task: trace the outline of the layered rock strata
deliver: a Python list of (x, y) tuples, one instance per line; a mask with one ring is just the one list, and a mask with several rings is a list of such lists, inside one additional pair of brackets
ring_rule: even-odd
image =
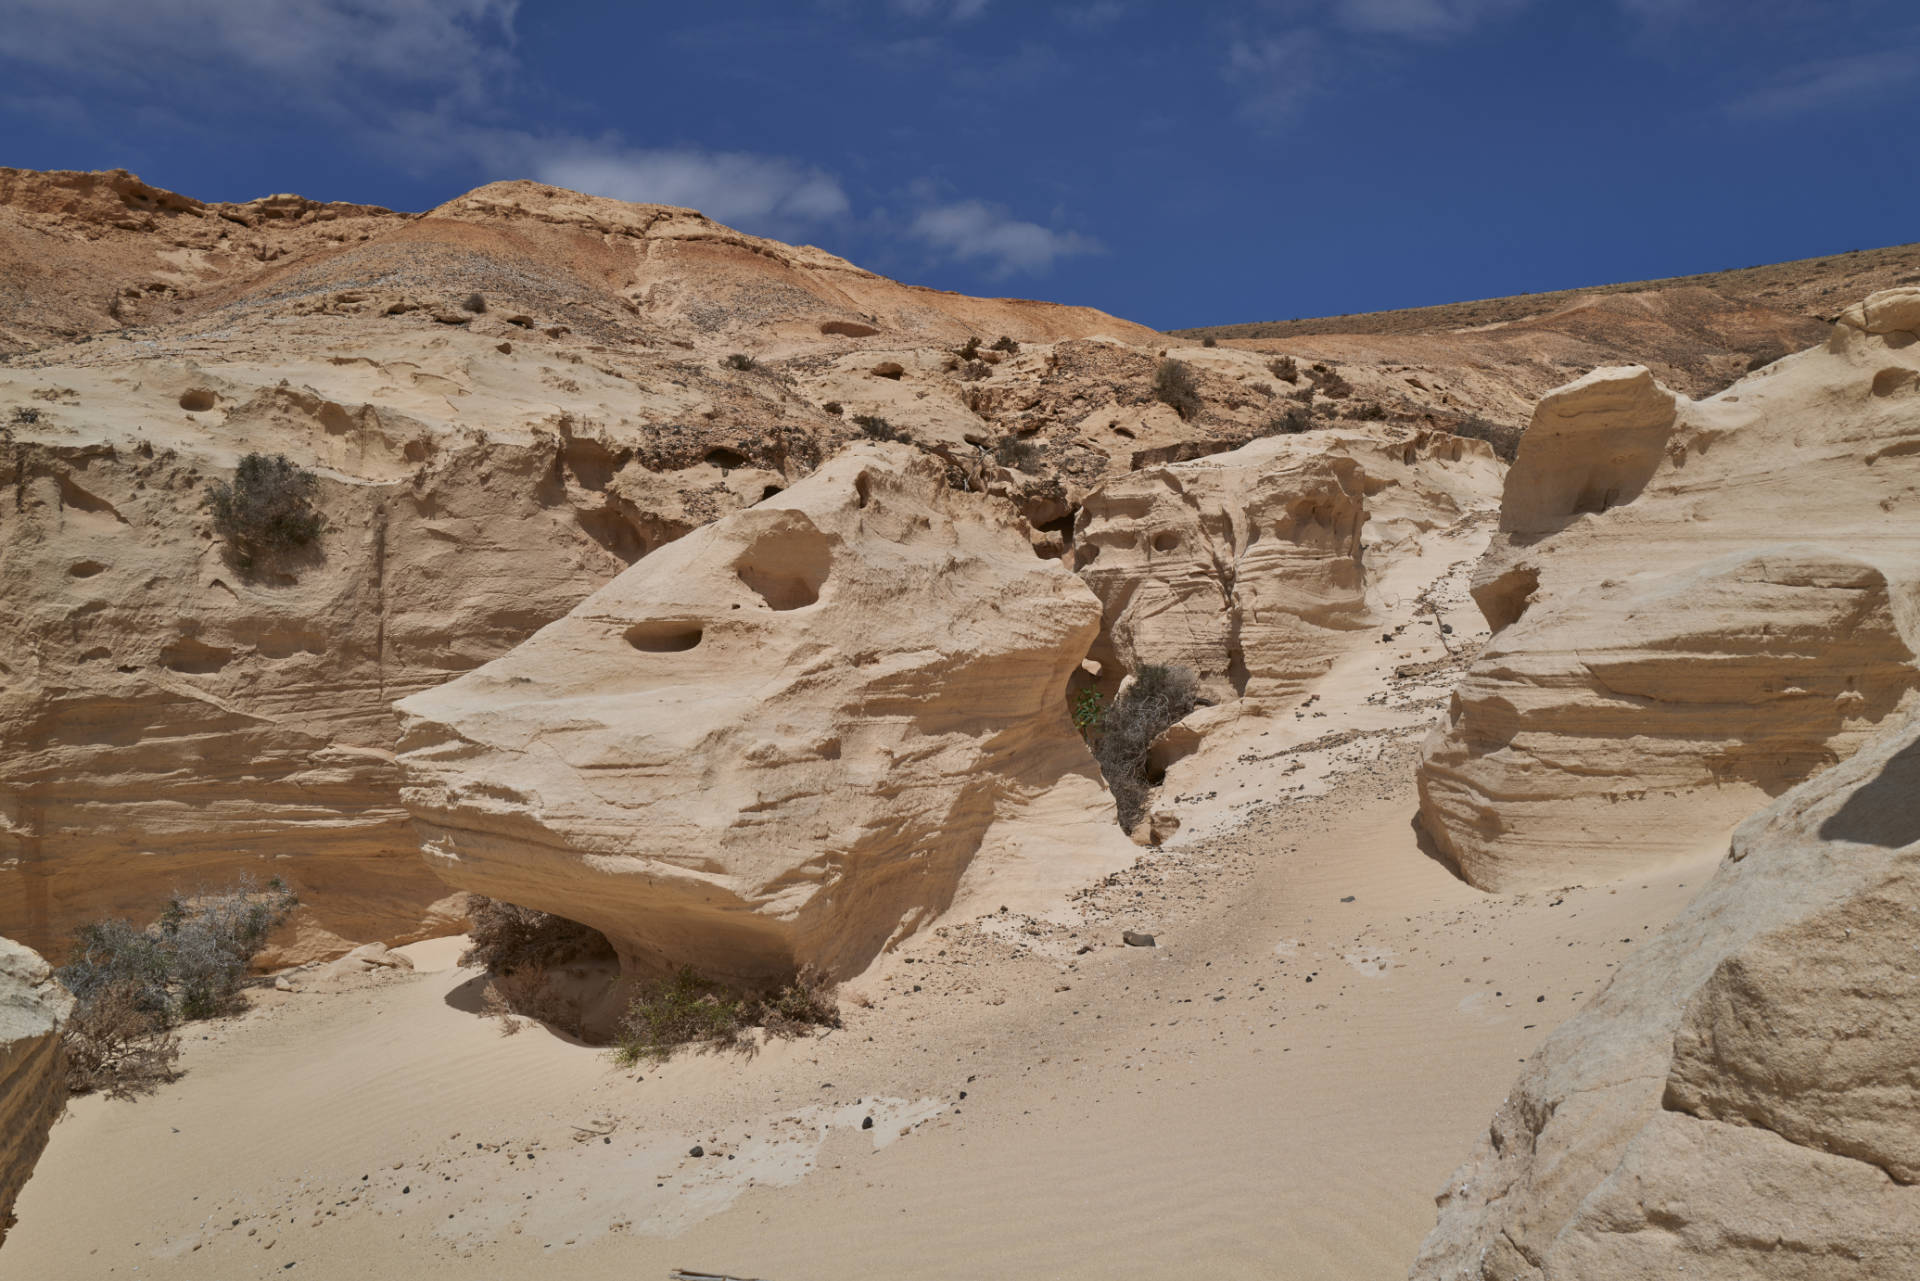
[(63, 1108), (66, 1095), (65, 1068), (61, 1050), (61, 1030), (73, 1003), (39, 955), (11, 940), (0, 937), (0, 1244), (12, 1222), (12, 1206), (44, 1147), (50, 1129)]
[(1858, 748), (1915, 696), (1920, 555), (1912, 535), (1920, 462), (1920, 289), (1882, 292), (1844, 314), (1826, 345), (1777, 362), (1705, 402), (1673, 395), (1641, 368), (1602, 369), (1543, 399), (1504, 487), (1500, 534), (1476, 573), (1474, 594), (1495, 634), (1458, 689), (1448, 722), (1430, 741), (1419, 775), (1422, 825), (1468, 880), (1486, 889), (1513, 890), (1615, 875), (1718, 842), (1741, 815)]

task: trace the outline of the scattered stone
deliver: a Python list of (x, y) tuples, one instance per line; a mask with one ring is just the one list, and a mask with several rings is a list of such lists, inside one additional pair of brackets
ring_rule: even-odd
[(1155, 936), (1149, 933), (1128, 930), (1123, 932), (1123, 941), (1126, 945), (1134, 947), (1157, 947)]

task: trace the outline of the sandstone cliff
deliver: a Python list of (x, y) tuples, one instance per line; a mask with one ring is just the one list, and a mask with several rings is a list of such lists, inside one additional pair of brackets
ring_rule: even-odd
[(1063, 690), (1099, 627), (1099, 604), (1062, 565), (1033, 555), (1022, 523), (999, 501), (950, 489), (940, 464), (903, 445), (859, 445), (780, 495), (712, 524), (652, 554), (507, 655), (447, 685), (402, 701), (404, 798), (421, 830), (429, 864), (451, 885), (556, 913), (604, 932), (629, 971), (656, 972), (686, 963), (716, 978), (765, 981), (810, 965), (836, 978), (858, 973), (883, 949), (950, 908), (1045, 910), (1067, 891), (1130, 861), (1090, 755), (1068, 722)]
[(73, 1004), (40, 956), (12, 941), (0, 937), (0, 1243), (4, 1241), (15, 1199), (30, 1174), (66, 1098), (65, 1070), (60, 1047), (60, 1030)]
[(1856, 749), (1914, 698), (1920, 562), (1912, 537), (1911, 506), (1920, 469), (1920, 290), (1885, 291), (1843, 314), (1827, 345), (1777, 362), (1704, 402), (1671, 394), (1641, 368), (1602, 369), (1543, 399), (1505, 484), (1499, 538), (1476, 572), (1474, 594), (1495, 634), (1458, 689), (1447, 725), (1435, 733), (1420, 770), (1422, 824), (1469, 881), (1507, 891), (1612, 876), (1717, 842), (1743, 814)]
[(1625, 961), (1607, 987), (1536, 1054), (1494, 1119), (1489, 1137), (1440, 1195), (1440, 1220), (1411, 1273), (1417, 1281), (1653, 1281), (1657, 1278), (1907, 1278), (1920, 1272), (1920, 1089), (1920, 1021), (1913, 995), (1915, 917), (1920, 903), (1920, 720), (1909, 720), (1742, 824), (1717, 875), (1681, 917)]

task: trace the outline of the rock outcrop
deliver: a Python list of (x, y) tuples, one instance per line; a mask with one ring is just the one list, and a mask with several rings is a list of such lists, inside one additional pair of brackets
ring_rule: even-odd
[[(860, 429), (807, 401), (779, 366), (725, 361), (740, 348), (812, 362), (851, 348), (956, 341), (977, 329), (1031, 343), (1096, 335), (1151, 341), (1151, 332), (1090, 309), (965, 297), (902, 285), (821, 252), (743, 235), (688, 210), (622, 204), (528, 183), (494, 184), (424, 215), (282, 197), (218, 206), (152, 188), (127, 174), (0, 174), (0, 475), (13, 497), (0, 511), (0, 760), (0, 932), (56, 954), (77, 922), (109, 913), (148, 920), (171, 892), (277, 873), (300, 891), (303, 909), (266, 959), (289, 964), (458, 928), (458, 905), (422, 864), (398, 794), (392, 701), (495, 659), (658, 546), (799, 480)], [(201, 503), (247, 452), (281, 453), (315, 473), (325, 531), (312, 554), (249, 574), (231, 562)]]
[(1395, 553), (1412, 553), (1420, 535), (1490, 510), (1500, 471), (1485, 443), (1444, 434), (1330, 428), (1306, 434), (1276, 436), (1198, 460), (1146, 467), (1099, 487), (1082, 504), (1074, 533), (1074, 566), (1103, 603), (1103, 629), (1092, 656), (1113, 680), (1145, 663), (1188, 665), (1200, 676), (1205, 694), (1217, 704), (1244, 698), (1271, 705), (1295, 698), (1380, 621), (1368, 593)]
[(1066, 717), (1065, 685), (1099, 628), (1099, 603), (1060, 563), (1034, 556), (1023, 525), (1001, 501), (950, 489), (940, 463), (902, 445), (853, 447), (792, 488), (655, 552), (510, 653), (452, 683), (401, 701), (403, 797), (420, 828), (429, 864), (452, 886), (556, 913), (604, 932), (629, 971), (654, 972), (686, 963), (716, 978), (760, 982), (810, 965), (833, 977), (858, 973), (883, 949), (952, 907), (1042, 909), (1059, 894), (1130, 860), (1094, 763)]
[(4, 1241), (15, 1199), (30, 1175), (66, 1098), (65, 1066), (61, 1049), (61, 1030), (73, 1003), (39, 955), (11, 940), (0, 937), (0, 1244)]
[(1912, 536), (1912, 505), (1920, 474), (1920, 289), (1885, 291), (1843, 315), (1827, 345), (1777, 362), (1704, 402), (1673, 395), (1641, 368), (1602, 369), (1543, 399), (1506, 482), (1499, 537), (1476, 573), (1474, 594), (1495, 634), (1458, 689), (1448, 724), (1433, 736), (1420, 771), (1422, 824), (1470, 882), (1510, 891), (1615, 875), (1719, 842), (1742, 815), (1856, 749), (1915, 697), (1920, 557)]
[(1587, 1008), (1548, 1038), (1495, 1116), (1488, 1138), (1441, 1195), (1439, 1221), (1411, 1274), (1418, 1281), (1647, 1281), (1659, 1279), (1907, 1278), (1920, 1272), (1920, 1000), (1915, 997), (1915, 922), (1920, 912), (1920, 722), (1916, 717), (1786, 795), (1738, 828), (1727, 860), (1683, 916), (1633, 954)]

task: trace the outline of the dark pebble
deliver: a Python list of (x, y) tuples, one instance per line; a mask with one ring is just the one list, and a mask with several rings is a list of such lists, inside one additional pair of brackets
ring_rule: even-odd
[(1355, 896), (1351, 895), (1342, 897), (1340, 901), (1343, 903), (1351, 903), (1356, 901)]
[(1126, 945), (1136, 947), (1153, 947), (1157, 946), (1155, 938), (1152, 934), (1129, 930), (1123, 932), (1123, 941)]
[(873, 1117), (869, 1116), (863, 1119), (861, 1126), (862, 1130), (868, 1130), (874, 1127)]
[(703, 1147), (699, 1145), (694, 1145), (689, 1151), (689, 1156), (695, 1158), (704, 1157), (705, 1151)]

